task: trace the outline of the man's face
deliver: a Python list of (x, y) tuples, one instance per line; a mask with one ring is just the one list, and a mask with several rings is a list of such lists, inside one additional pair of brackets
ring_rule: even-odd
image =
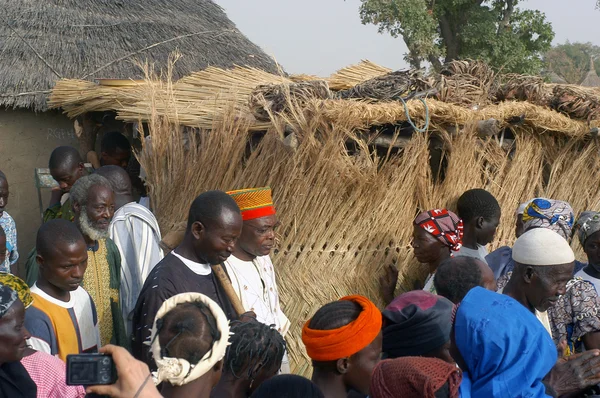
[(71, 188), (75, 183), (83, 174), (84, 167), (83, 163), (78, 163), (80, 164), (75, 164), (70, 167), (63, 167), (55, 169), (50, 169), (50, 172), (53, 178), (57, 181), (62, 192), (65, 193), (69, 192)]
[(83, 279), (87, 264), (88, 256), (86, 242), (83, 239), (74, 243), (58, 242), (55, 247), (43, 256), (39, 254), (36, 259), (39, 265), (40, 273), (45, 280), (52, 285), (63, 291), (74, 291), (79, 287)]
[(597, 269), (600, 269), (600, 231), (598, 231), (589, 236), (585, 241), (584, 250), (588, 258), (588, 263)]
[(369, 391), (371, 376), (376, 366), (381, 361), (382, 345), (382, 333), (380, 332), (373, 342), (367, 347), (350, 357), (348, 370), (344, 377), (345, 384), (349, 386), (353, 389), (368, 396)]
[(500, 215), (496, 215), (490, 219), (481, 218), (478, 222), (477, 243), (484, 246), (492, 242), (499, 224)]
[(9, 191), (9, 187), (8, 183), (6, 179), (0, 177), (0, 215), (1, 217), (8, 203)]
[(545, 311), (556, 303), (560, 295), (566, 294), (566, 284), (572, 278), (574, 266), (574, 261), (572, 263), (548, 266), (544, 266), (528, 267), (525, 278), (529, 283), (526, 294), (529, 304), (541, 312)]
[(241, 214), (227, 209), (223, 209), (222, 213), (217, 220), (208, 225), (204, 225), (199, 222), (192, 223), (192, 234), (194, 238), (194, 249), (197, 257), (203, 262), (212, 265), (221, 264), (232, 254), (236, 242), (241, 233), (242, 227), (242, 219)]
[(20, 300), (16, 300), (14, 304), (9, 309), (5, 315), (0, 320), (0, 363), (18, 362), (23, 358), (26, 346), (26, 340), (31, 337), (24, 325), (25, 315), (25, 308)]
[(411, 243), (415, 256), (420, 263), (427, 264), (436, 262), (440, 256), (440, 251), (443, 245), (439, 240), (419, 226), (414, 225), (413, 228), (413, 237)]
[(113, 192), (110, 188), (98, 185), (94, 185), (88, 192), (87, 203), (84, 207), (74, 206), (75, 212), (78, 219), (78, 224), (83, 234), (94, 240), (96, 240), (108, 237), (109, 228), (115, 209)]
[(124, 150), (120, 148), (116, 148), (116, 150), (110, 153), (106, 152), (101, 153), (103, 165), (115, 165), (123, 168), (127, 168), (131, 155), (130, 150)]
[(275, 230), (279, 225), (276, 215), (271, 215), (256, 219), (243, 221), (243, 225), (242, 232), (237, 242), (237, 246), (247, 253), (253, 256), (262, 256), (269, 255), (275, 243)]

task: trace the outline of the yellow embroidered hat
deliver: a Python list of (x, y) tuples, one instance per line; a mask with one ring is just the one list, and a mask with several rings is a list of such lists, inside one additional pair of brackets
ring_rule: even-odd
[(272, 192), (270, 187), (262, 187), (260, 188), (253, 188), (231, 191), (227, 192), (236, 202), (240, 208), (243, 220), (250, 220), (267, 216), (272, 215), (276, 213), (273, 203), (272, 196)]

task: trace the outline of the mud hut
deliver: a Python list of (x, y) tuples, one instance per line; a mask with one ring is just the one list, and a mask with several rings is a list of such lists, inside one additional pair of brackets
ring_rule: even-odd
[(0, 33), (3, 38), (0, 44), (0, 108), (0, 169), (6, 173), (10, 181), (11, 197), (7, 210), (15, 219), (18, 227), (21, 250), (23, 256), (31, 248), (39, 222), (38, 202), (33, 179), (33, 167), (47, 167), (48, 158), (53, 147), (66, 144), (77, 145), (72, 121), (58, 111), (48, 111), (47, 98), (56, 81), (66, 78), (75, 78), (90, 81), (98, 78), (131, 79), (142, 77), (143, 73), (135, 64), (136, 60), (148, 60), (156, 70), (166, 68), (170, 54), (177, 51), (182, 55), (173, 69), (173, 77), (177, 78), (211, 65), (223, 67), (246, 65), (270, 72), (277, 72), (276, 63), (257, 46), (248, 40), (227, 17), (223, 9), (210, 0), (174, 0), (169, 2), (154, 0), (103, 1), (95, 0), (46, 0), (24, 1), (0, 0), (3, 16), (0, 22)]

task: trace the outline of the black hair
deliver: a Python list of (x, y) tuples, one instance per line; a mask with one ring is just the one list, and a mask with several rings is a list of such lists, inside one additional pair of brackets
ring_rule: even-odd
[[(310, 320), (309, 324), (309, 328), (316, 330), (330, 330), (339, 328), (349, 324), (357, 319), (362, 311), (362, 307), (357, 303), (350, 301), (340, 300), (338, 301), (330, 302), (319, 309)], [(335, 367), (335, 361), (318, 361), (312, 360), (313, 367), (317, 368), (321, 368), (325, 370)]]
[(132, 194), (132, 184), (129, 175), (126, 170), (121, 167), (114, 165), (105, 165), (95, 170), (95, 174), (102, 176), (108, 180), (112, 188), (115, 193), (125, 193)]
[(189, 212), (187, 228), (189, 231), (193, 223), (198, 221), (206, 226), (211, 225), (217, 222), (225, 210), (231, 211), (240, 214), (240, 210), (234, 199), (229, 195), (222, 191), (207, 191), (198, 196), (191, 204)]
[(452, 257), (445, 260), (438, 266), (434, 278), (434, 284), (437, 294), (446, 298), (456, 304), (462, 301), (462, 300), (472, 288), (483, 285), (483, 278), (479, 264), (477, 259), (472, 257)]
[(39, 228), (36, 239), (36, 249), (38, 254), (44, 256), (51, 250), (54, 250), (59, 243), (66, 243), (70, 245), (79, 242), (85, 242), (83, 235), (74, 223), (63, 219), (55, 219), (45, 223)]
[(495, 217), (500, 215), (501, 211), (499, 203), (493, 195), (484, 189), (472, 189), (463, 193), (458, 200), (457, 204), (458, 216), (462, 219), (464, 223), (468, 223), (477, 218), (482, 217), (488, 221)]
[(191, 364), (197, 364), (212, 348), (215, 342), (221, 338), (221, 333), (218, 329), (215, 318), (208, 306), (201, 302), (193, 302), (180, 304), (170, 311), (157, 321), (157, 337), (161, 342), (161, 356), (185, 359)]
[(79, 152), (76, 148), (69, 146), (60, 146), (55, 148), (51, 154), (49, 161), (49, 169), (58, 169), (71, 168), (76, 166), (80, 163), (83, 163), (83, 160)]
[(262, 369), (278, 369), (280, 368), (286, 345), (285, 341), (280, 333), (274, 329), (274, 325), (268, 326), (255, 320), (245, 322), (236, 321), (232, 323), (231, 330), (233, 334), (230, 338), (230, 345), (227, 350), (225, 358), (225, 372), (229, 372), (236, 378), (245, 378), (253, 381)]
[(312, 381), (297, 375), (287, 374), (285, 375), (278, 375), (262, 383), (254, 392), (251, 396), (251, 398), (324, 398), (323, 394), (318, 387)]
[(329, 330), (336, 329), (349, 324), (357, 319), (362, 311), (362, 308), (359, 304), (352, 301), (342, 300), (338, 300), (327, 304), (320, 308), (311, 319), (309, 323), (309, 328), (316, 330)]
[(105, 152), (109, 154), (114, 154), (118, 148), (126, 152), (131, 152), (131, 145), (128, 139), (124, 135), (119, 132), (112, 132), (106, 133), (103, 137), (101, 141), (101, 152)]

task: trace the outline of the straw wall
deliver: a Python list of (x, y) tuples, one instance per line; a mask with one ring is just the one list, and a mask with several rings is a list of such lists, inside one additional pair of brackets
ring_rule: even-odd
[[(160, 117), (178, 104), (148, 93), (146, 97), (151, 111), (149, 120), (152, 148), (146, 147), (138, 156), (149, 177), (150, 192), (161, 228), (166, 232), (175, 223), (186, 219), (189, 204), (197, 194), (210, 189), (228, 190), (256, 186), (271, 185), (282, 225), (274, 258), (284, 310), (292, 322), (288, 340), (293, 372), (307, 375), (311, 370), (300, 339), (301, 326), (321, 305), (347, 294), (364, 294), (380, 304), (378, 281), (385, 265), (395, 262), (401, 272), (400, 283), (405, 288), (424, 275), (424, 268), (414, 261), (410, 248), (413, 218), (419, 210), (445, 206), (453, 207), (459, 195), (466, 189), (480, 187), (490, 190), (501, 202), (503, 213), (495, 247), (513, 242), (514, 212), (519, 203), (535, 196), (549, 196), (570, 201), (578, 211), (600, 207), (600, 166), (595, 141), (569, 140), (563, 135), (544, 133), (525, 125), (517, 129), (514, 147), (508, 154), (495, 138), (482, 140), (468, 127), (453, 136), (440, 128), (436, 132), (443, 140), (447, 168), (444, 180), (435, 184), (429, 165), (429, 134), (415, 134), (398, 154), (378, 157), (369, 149), (369, 142), (357, 138), (356, 133), (365, 127), (365, 117), (351, 108), (334, 112), (332, 107), (289, 104), (290, 112), (283, 116), (273, 116), (273, 122), (263, 139), (248, 152), (250, 137), (248, 120), (240, 116), (235, 100), (210, 131), (179, 127), (176, 119)], [(346, 141), (354, 141), (358, 150), (349, 154)], [(152, 109), (155, 102), (160, 102), (160, 113)], [(293, 140), (283, 138), (292, 133)]]

